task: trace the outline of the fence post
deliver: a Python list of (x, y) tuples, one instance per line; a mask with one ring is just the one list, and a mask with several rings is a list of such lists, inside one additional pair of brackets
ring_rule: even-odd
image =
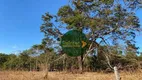
[(120, 75), (119, 75), (117, 67), (115, 65), (114, 70), (116, 80), (121, 80)]

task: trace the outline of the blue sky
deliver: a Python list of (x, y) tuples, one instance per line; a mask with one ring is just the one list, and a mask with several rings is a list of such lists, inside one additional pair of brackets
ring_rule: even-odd
[[(43, 38), (43, 34), (40, 31), (40, 26), (42, 23), (41, 17), (45, 12), (49, 12), (53, 14), (57, 14), (56, 13), (60, 7), (68, 3), (68, 0), (0, 0), (0, 52), (6, 53), (10, 53), (15, 52), (20, 50), (24, 50), (29, 48), (33, 45), (35, 44), (39, 44), (40, 43), (42, 38)], [(142, 51), (142, 46), (141, 42), (142, 38), (142, 35), (140, 35), (136, 38), (137, 46), (140, 47), (140, 51)], [(138, 10), (140, 11), (137, 11), (137, 16), (139, 16), (142, 25), (142, 11)]]

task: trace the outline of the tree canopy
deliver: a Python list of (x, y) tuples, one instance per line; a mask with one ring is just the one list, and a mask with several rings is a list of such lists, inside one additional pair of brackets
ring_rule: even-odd
[(136, 36), (136, 33), (141, 31), (140, 25), (139, 22), (139, 18), (136, 16), (135, 11), (141, 7), (141, 3), (140, 0), (96, 0), (69, 0), (71, 1), (67, 4), (69, 5), (62, 6), (59, 10), (57, 14), (53, 15), (49, 13), (46, 13), (46, 14), (42, 16), (43, 22), (42, 26), (40, 28), (42, 33), (43, 32), (45, 34), (45, 38), (49, 44), (54, 43), (55, 43), (60, 36), (64, 34), (63, 31), (64, 30), (69, 30), (76, 29), (82, 31), (89, 31), (85, 33), (87, 34), (86, 35), (91, 42), (95, 43), (100, 44), (97, 40), (99, 39), (107, 41), (114, 45), (119, 45), (119, 43), (123, 43), (127, 46), (133, 45), (135, 42), (134, 40)]

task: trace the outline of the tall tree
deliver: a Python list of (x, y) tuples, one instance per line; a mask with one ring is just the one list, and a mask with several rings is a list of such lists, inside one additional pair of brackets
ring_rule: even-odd
[[(95, 48), (93, 47), (98, 47), (102, 44), (100, 44), (101, 41), (105, 42), (105, 45), (107, 45), (106, 42), (108, 41), (114, 45), (119, 45), (120, 42), (125, 44), (126, 46), (130, 45), (131, 44), (135, 44), (134, 38), (136, 37), (136, 33), (140, 31), (140, 28), (139, 19), (134, 12), (142, 6), (140, 0), (70, 0), (68, 5), (62, 6), (59, 10), (57, 14), (58, 15), (52, 15), (49, 13), (44, 13), (46, 14), (42, 16), (43, 22), (43, 23), (40, 28), (41, 32), (43, 32), (45, 36), (44, 37), (45, 40), (48, 41), (48, 47), (52, 47), (56, 46), (54, 45), (59, 37), (64, 34), (64, 31), (62, 30), (67, 30), (76, 29), (82, 31), (82, 32), (87, 31), (86, 33), (85, 33), (87, 37), (91, 44), (88, 50), (89, 51), (93, 50)], [(100, 41), (97, 40), (100, 39)]]

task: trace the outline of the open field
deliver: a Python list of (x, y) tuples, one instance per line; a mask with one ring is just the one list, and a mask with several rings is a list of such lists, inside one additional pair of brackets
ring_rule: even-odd
[[(88, 72), (87, 72), (83, 74), (74, 74), (70, 73), (58, 72), (49, 72), (49, 80), (115, 80), (115, 77), (113, 73), (106, 73), (108, 74), (104, 73)], [(0, 73), (0, 80), (44, 80), (44, 74), (45, 76), (44, 72), (33, 72), (19, 71), (13, 72), (15, 71), (3, 71), (1, 72)], [(142, 72), (131, 73), (127, 72), (123, 73), (125, 72), (121, 72), (121, 80), (142, 80)]]

